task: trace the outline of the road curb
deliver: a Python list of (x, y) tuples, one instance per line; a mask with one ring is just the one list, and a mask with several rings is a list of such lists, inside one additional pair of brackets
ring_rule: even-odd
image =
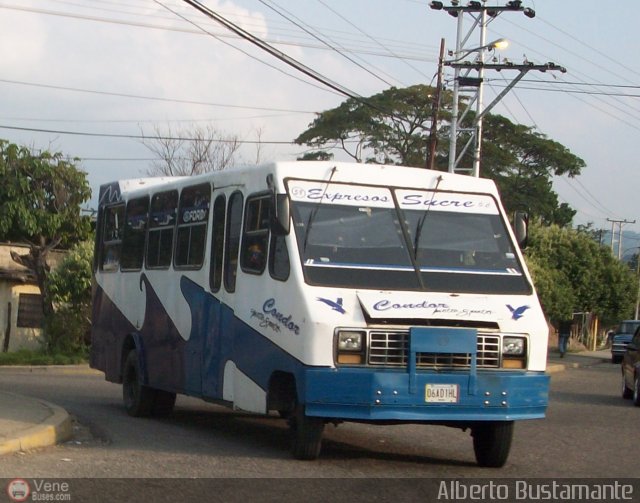
[(86, 365), (79, 365), (0, 365), (0, 373), (4, 371), (36, 373), (51, 373), (71, 375), (103, 375), (103, 373)]
[(34, 426), (21, 431), (18, 435), (13, 438), (4, 440), (0, 440), (0, 455), (15, 452), (50, 446), (69, 440), (73, 434), (73, 426), (71, 418), (66, 410), (52, 403), (39, 399), (30, 398), (15, 394), (6, 392), (1, 393), (9, 396), (18, 401), (22, 400), (36, 402), (43, 407), (49, 410), (50, 414), (45, 420)]
[(547, 363), (546, 374), (552, 374), (564, 371), (569, 368), (575, 369), (578, 368), (584, 368), (596, 365), (601, 363), (605, 363), (609, 362), (609, 358), (592, 358), (588, 361), (580, 362)]
[(552, 374), (560, 372), (565, 371), (567, 366), (564, 364), (547, 364), (546, 371), (547, 374)]

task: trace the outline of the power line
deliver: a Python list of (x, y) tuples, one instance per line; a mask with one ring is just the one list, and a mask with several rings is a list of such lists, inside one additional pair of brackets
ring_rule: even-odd
[[(336, 92), (344, 96), (358, 100), (362, 100), (362, 97), (345, 87), (325, 77), (318, 72), (303, 64), (259, 38), (248, 32), (236, 24), (230, 21), (216, 12), (197, 1), (193, 0), (183, 0), (188, 4), (219, 23), (224, 27), (271, 55), (277, 59)], [(165, 6), (159, 0), (153, 0), (169, 10), (172, 10)]]
[(543, 83), (551, 85), (572, 85), (589, 86), (593, 86), (617, 88), (623, 88), (640, 89), (640, 85), (628, 85), (604, 83), (597, 84), (592, 82), (569, 81), (563, 80), (562, 81), (558, 80), (551, 81), (547, 80), (535, 79), (522, 79), (521, 82), (526, 82)]
[(334, 9), (328, 5), (322, 0), (317, 0), (318, 2), (345, 22), (347, 23), (369, 39), (381, 47), (391, 55), (399, 59), (405, 63), (405, 64), (424, 77), (429, 78), (428, 76), (423, 73), (413, 65), (401, 58), (392, 51), (386, 46), (382, 44), (379, 40), (373, 37), (364, 31), (358, 26), (342, 15)]
[[(583, 191), (578, 190), (565, 176), (559, 176), (558, 179), (561, 180), (582, 199), (586, 203), (600, 214), (600, 218), (604, 218), (602, 215), (610, 215), (614, 212), (612, 212), (601, 204), (598, 199), (593, 196), (590, 192), (585, 190), (583, 185), (580, 185), (583, 187)], [(571, 179), (576, 182), (579, 181), (575, 178)], [(585, 192), (590, 196), (590, 197), (585, 196)]]
[[(153, 24), (147, 22), (116, 19), (66, 12), (55, 11), (51, 10), (7, 5), (0, 5), (0, 8), (24, 12), (29, 12), (46, 15), (126, 26), (189, 34), (208, 35), (224, 38), (239, 39), (239, 37), (229, 33), (221, 33), (213, 35), (202, 28), (192, 29)], [(382, 57), (395, 57), (400, 59), (431, 63), (435, 61), (435, 56), (425, 56), (426, 52), (433, 53), (433, 47), (424, 45), (416, 47), (415, 42), (410, 45), (398, 40), (387, 40), (394, 43), (402, 44), (401, 50), (402, 54), (398, 53), (394, 56), (390, 56), (388, 52), (373, 51), (373, 46), (365, 46), (345, 48), (346, 52), (364, 54)], [(267, 38), (264, 40), (280, 45), (326, 50), (326, 46), (304, 42), (298, 42)], [(350, 38), (351, 43), (362, 43), (362, 40)], [(168, 20), (173, 18), (153, 16), (163, 20)], [(290, 30), (280, 30), (276, 28), (275, 32), (282, 31), (286, 32)], [(186, 18), (182, 20), (193, 24)], [(146, 15), (145, 20), (150, 16)]]
[[(353, 91), (321, 74), (310, 67), (300, 62), (235, 24), (211, 9), (205, 6), (196, 0), (183, 0), (184, 2), (198, 10), (207, 16), (219, 22), (222, 26), (239, 35), (246, 40), (279, 60), (332, 90), (340, 94), (372, 109), (376, 110), (386, 115), (394, 120), (402, 119), (397, 117), (394, 113), (383, 108), (369, 101)], [(160, 5), (164, 5), (158, 0), (153, 0)]]
[[(56, 134), (79, 136), (109, 138), (132, 139), (141, 140), (150, 139), (151, 137), (143, 135), (124, 134), (104, 133), (92, 133), (81, 131), (58, 130), (20, 127), (16, 126), (0, 125), (0, 129)], [(238, 140), (237, 142), (243, 144), (261, 144), (284, 145), (293, 145), (294, 141), (279, 141), (257, 140)], [(172, 140), (199, 141), (199, 138), (178, 137), (166, 136), (153, 136), (152, 139), (163, 140)], [(210, 141), (222, 143), (229, 141), (224, 139), (213, 139)]]
[(251, 106), (247, 105), (239, 105), (183, 99), (158, 97), (125, 93), (89, 89), (30, 82), (6, 79), (0, 79), (0, 82), (10, 84), (28, 86), (75, 92), (79, 92), (91, 94), (121, 97), (145, 100), (167, 102), (184, 104), (208, 106), (226, 108), (253, 110), (277, 112), (308, 114), (315, 114), (315, 111), (310, 111), (280, 108)]
[[(635, 94), (619, 93), (599, 91), (592, 91), (573, 89), (556, 89), (545, 87), (535, 87), (519, 86), (519, 89), (535, 90), (539, 91), (552, 92), (557, 92), (571, 94), (581, 94), (599, 96), (612, 96), (621, 97), (636, 98), (640, 98), (640, 94)], [(601, 85), (595, 84), (584, 84), (582, 85), (597, 86)], [(547, 83), (542, 81), (538, 81), (541, 82)]]
[[(271, 5), (264, 0), (257, 0), (261, 3), (308, 34), (321, 43), (338, 54), (385, 84), (391, 87), (394, 85), (384, 79), (379, 75), (375, 73), (345, 53), (343, 47), (336, 47), (312, 31), (309, 26), (291, 13), (271, 0)], [(295, 20), (291, 19), (295, 16)]]
[[(591, 50), (603, 58), (602, 62), (603, 61), (609, 61), (619, 66), (627, 72), (633, 73), (640, 76), (640, 72), (638, 72), (629, 66), (619, 62), (612, 58), (610, 54), (604, 52), (576, 37), (572, 35), (566, 31), (541, 18), (540, 20), (552, 28)], [(595, 65), (601, 67), (599, 63)]]
[[(521, 30), (549, 43), (554, 43), (552, 44), (576, 58), (584, 61), (596, 67), (601, 70), (605, 62), (612, 58), (608, 57), (605, 59), (600, 58), (597, 63), (575, 52), (570, 50), (563, 44), (555, 43), (538, 33), (528, 29), (512, 21), (506, 21)], [(605, 95), (596, 99), (616, 109), (621, 113), (632, 116), (635, 120), (637, 117), (630, 114), (628, 108), (640, 112), (640, 109), (635, 108), (627, 103), (622, 102), (619, 97), (612, 95)], [(527, 50), (547, 58), (549, 57), (543, 54), (533, 48), (523, 45)], [(619, 108), (604, 99), (606, 97), (610, 97), (614, 101), (620, 104), (623, 108)], [(622, 76), (612, 71), (608, 72), (624, 81), (629, 81)], [(571, 70), (577, 74), (588, 78), (591, 77), (575, 70)], [(592, 86), (597, 87), (602, 86), (602, 83), (593, 83)], [(585, 46), (593, 50), (588, 44), (581, 42)], [(590, 103), (582, 101), (587, 105), (592, 106)], [(572, 38), (575, 37), (568, 35)], [(599, 110), (597, 107), (593, 107)]]

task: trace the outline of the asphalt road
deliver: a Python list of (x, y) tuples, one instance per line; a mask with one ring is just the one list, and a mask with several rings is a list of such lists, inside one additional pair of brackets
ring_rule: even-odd
[(4, 369), (0, 374), (0, 387), (13, 392), (42, 398), (64, 406), (77, 421), (75, 438), (66, 444), (26, 453), (16, 453), (0, 457), (0, 476), (7, 478), (119, 478), (123, 477), (186, 478), (279, 477), (300, 478), (409, 478), (426, 477), (449, 478), (611, 477), (615, 478), (638, 477), (639, 471), (632, 454), (640, 423), (640, 409), (620, 397), (619, 367), (605, 362), (589, 368), (571, 369), (552, 375), (551, 400), (546, 420), (517, 422), (514, 442), (508, 464), (501, 469), (478, 468), (475, 463), (470, 435), (457, 429), (428, 426), (373, 426), (354, 424), (327, 426), (321, 459), (311, 462), (295, 461), (289, 457), (286, 423), (275, 417), (262, 418), (235, 412), (194, 399), (179, 397), (174, 414), (164, 419), (139, 419), (128, 417), (121, 406), (121, 387), (105, 382), (101, 376), (38, 371), (22, 372)]

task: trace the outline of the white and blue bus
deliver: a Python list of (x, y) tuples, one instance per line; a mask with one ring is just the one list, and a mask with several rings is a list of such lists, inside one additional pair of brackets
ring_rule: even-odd
[(383, 424), (420, 423), (470, 430), (477, 462), (483, 466), (502, 466), (508, 458), (515, 420), (545, 417), (549, 379), (545, 373), (548, 327), (518, 245), (526, 233), (519, 219), (518, 240), (506, 217), (493, 181), (408, 167), (330, 162), (279, 162), (256, 167), (226, 170), (193, 177), (157, 178), (120, 181), (101, 186), (94, 268), (91, 366), (104, 372), (108, 381), (122, 384), (125, 409), (133, 416), (162, 415), (172, 411), (177, 394), (186, 394), (254, 413), (278, 413), (289, 421), (294, 457), (313, 460), (319, 455), (324, 424), (347, 421)]

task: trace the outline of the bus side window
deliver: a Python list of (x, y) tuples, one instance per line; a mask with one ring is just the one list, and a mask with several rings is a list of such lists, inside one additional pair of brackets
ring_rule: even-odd
[(253, 274), (263, 274), (266, 265), (267, 249), (269, 238), (269, 222), (271, 194), (248, 198), (246, 206), (244, 226), (241, 251), (241, 266), (243, 271)]
[(176, 220), (176, 215), (178, 199), (178, 193), (176, 189), (170, 191), (157, 193), (152, 198), (149, 219), (149, 225), (146, 261), (147, 268), (167, 268), (171, 265), (173, 245), (173, 237)]
[(226, 199), (224, 195), (220, 195), (215, 200), (213, 208), (213, 222), (210, 267), (210, 287), (213, 292), (217, 292), (221, 288), (223, 260), (226, 206)]
[(175, 267), (182, 268), (198, 269), (203, 265), (211, 194), (211, 187), (209, 183), (183, 188), (180, 198), (179, 214), (175, 250)]
[(290, 272), (290, 264), (288, 250), (286, 243), (286, 236), (278, 236), (272, 235), (271, 240), (269, 256), (269, 271), (272, 277), (277, 280), (284, 281), (288, 279)]
[(228, 216), (226, 228), (226, 235), (224, 265), (224, 281), (225, 289), (231, 293), (235, 291), (238, 255), (240, 244), (243, 204), (243, 195), (239, 192), (234, 192), (230, 197), (229, 201)]
[(142, 267), (144, 260), (145, 241), (147, 228), (149, 203), (149, 196), (139, 198), (130, 200), (127, 204), (126, 210), (124, 232), (122, 243), (121, 264), (122, 271), (139, 271)]
[(101, 255), (102, 259), (101, 268), (104, 271), (115, 271), (119, 270), (124, 220), (125, 207), (123, 203), (118, 205), (105, 208), (104, 218), (103, 237)]

